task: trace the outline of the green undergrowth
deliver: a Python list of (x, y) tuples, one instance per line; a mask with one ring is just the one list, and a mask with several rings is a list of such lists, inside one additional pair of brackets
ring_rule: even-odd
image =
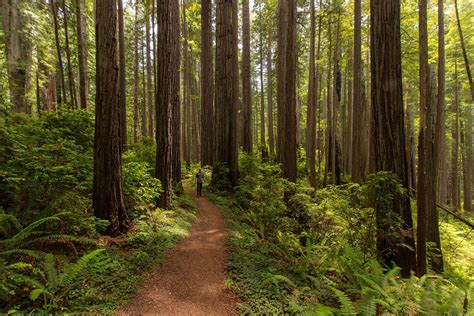
[(0, 313), (27, 314), (61, 314), (80, 313), (109, 314), (134, 291), (137, 284), (142, 278), (143, 271), (162, 262), (166, 250), (174, 246), (187, 232), (195, 218), (195, 205), (191, 198), (184, 195), (174, 196), (174, 209), (167, 211), (157, 208), (156, 202), (161, 192), (161, 183), (154, 176), (155, 145), (150, 139), (131, 145), (123, 155), (123, 179), (124, 201), (132, 226), (127, 234), (113, 238), (103, 235), (110, 222), (95, 218), (91, 204), (93, 169), (93, 143), (94, 115), (85, 111), (62, 110), (57, 112), (45, 113), (38, 117), (10, 114), (0, 116)]
[[(80, 242), (90, 244), (75, 255), (69, 253), (51, 252), (45, 253), (35, 250), (22, 251), (17, 248), (15, 255), (22, 260), (11, 263), (4, 259), (0, 259), (1, 283), (0, 290), (4, 312), (19, 314), (26, 312), (39, 313), (87, 313), (110, 314), (135, 291), (144, 271), (162, 262), (166, 251), (176, 245), (187, 233), (195, 219), (195, 208), (192, 200), (184, 196), (176, 198), (177, 206), (175, 210), (167, 211), (157, 209), (142, 215), (134, 221), (134, 226), (128, 234), (114, 238), (108, 237), (86, 240), (71, 240), (71, 242)], [(2, 246), (5, 247), (5, 242), (13, 239), (2, 240)], [(0, 258), (4, 257), (5, 251), (0, 254)]]
[[(97, 258), (96, 264), (91, 265), (89, 273), (85, 273), (83, 286), (75, 288), (66, 300), (72, 303), (70, 310), (77, 312), (111, 314), (118, 305), (126, 300), (129, 295), (134, 293), (136, 286), (143, 280), (142, 273), (148, 269), (161, 263), (167, 250), (175, 246), (182, 237), (186, 236), (188, 231), (195, 219), (194, 209), (180, 207), (172, 211), (157, 210), (140, 218), (136, 223), (133, 231), (128, 234), (126, 239), (116, 244), (111, 243), (101, 257)], [(186, 205), (190, 205), (189, 201), (185, 201)]]
[[(243, 300), (238, 309), (243, 314), (364, 315), (474, 315), (474, 289), (472, 275), (473, 263), (471, 259), (474, 246), (468, 230), (459, 223), (442, 217), (441, 230), (446, 272), (438, 275), (431, 271), (429, 275), (419, 278), (413, 275), (407, 279), (401, 278), (399, 268), (395, 266), (382, 266), (376, 258), (375, 239), (375, 213), (368, 203), (372, 188), (390, 190), (380, 195), (382, 199), (388, 199), (390, 195), (403, 193), (393, 176), (386, 173), (371, 175), (363, 185), (348, 183), (338, 186), (330, 186), (315, 191), (308, 187), (303, 178), (295, 185), (288, 184), (280, 177), (280, 168), (272, 163), (262, 163), (257, 157), (240, 155), (240, 182), (232, 193), (220, 191), (217, 187), (205, 187), (206, 194), (223, 209), (229, 228), (230, 261), (228, 267), (229, 280), (226, 281)], [(288, 203), (283, 203), (285, 189), (295, 193)]]

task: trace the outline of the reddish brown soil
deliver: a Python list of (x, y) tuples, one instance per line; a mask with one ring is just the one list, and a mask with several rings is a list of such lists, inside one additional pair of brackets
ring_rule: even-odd
[(188, 235), (174, 248), (167, 253), (163, 265), (153, 270), (145, 276), (145, 280), (129, 304), (122, 307), (116, 315), (236, 315), (236, 299), (229, 288), (223, 283), (226, 278), (225, 267), (228, 258), (226, 244), (227, 232), (225, 222), (218, 208), (205, 197), (196, 197), (194, 190), (186, 188), (187, 193), (191, 195), (196, 201), (198, 208), (197, 218)]

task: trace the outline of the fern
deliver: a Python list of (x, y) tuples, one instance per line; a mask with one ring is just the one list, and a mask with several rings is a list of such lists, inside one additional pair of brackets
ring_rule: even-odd
[(376, 291), (381, 295), (384, 297), (388, 297), (388, 295), (384, 289), (378, 284), (373, 280), (366, 276), (361, 274), (355, 274), (355, 276), (359, 279), (363, 281), (369, 286)]
[(97, 241), (94, 240), (86, 237), (78, 237), (70, 235), (58, 234), (50, 234), (52, 235), (48, 235), (35, 238), (25, 242), (26, 245), (35, 243), (46, 242), (64, 242), (66, 241), (81, 245), (88, 246), (90, 245), (97, 246)]
[(338, 299), (341, 305), (341, 307), (340, 311), (344, 314), (352, 315), (356, 315), (357, 313), (349, 297), (343, 292), (336, 288), (332, 287), (331, 288), (332, 290)]
[(64, 285), (68, 285), (72, 283), (79, 273), (85, 269), (90, 261), (96, 257), (106, 249), (96, 249), (86, 254), (79, 259), (76, 263), (71, 266), (69, 266), (62, 279), (63, 286)]
[(0, 213), (0, 235), (7, 237), (13, 232), (17, 232), (21, 230), (23, 228), (22, 227), (18, 220), (14, 215), (8, 214)]
[(20, 270), (27, 269), (31, 269), (34, 267), (31, 264), (23, 262), (17, 262), (12, 264), (11, 264), (5, 267), (7, 271), (8, 270)]
[(269, 273), (267, 273), (266, 275), (265, 273), (265, 278), (263, 282), (264, 284), (266, 283), (270, 283), (270, 282), (276, 285), (277, 285), (280, 283), (285, 283), (292, 287), (296, 288), (297, 287), (296, 284), (287, 277), (282, 275), (277, 275)]
[(46, 253), (39, 251), (27, 249), (10, 249), (12, 250), (8, 250), (1, 252), (0, 251), (0, 256), (2, 257), (6, 257), (8, 258), (14, 255), (28, 256), (36, 259), (40, 259), (44, 257)]
[(50, 222), (56, 221), (60, 221), (60, 218), (57, 216), (49, 216), (51, 217), (47, 217), (39, 219), (32, 223), (12, 237), (8, 239), (1, 241), (0, 240), (0, 244), (4, 244), (7, 248), (11, 248), (16, 246), (17, 245), (22, 241), (29, 237), (35, 229), (44, 224)]
[(45, 257), (44, 264), (44, 268), (47, 278), (49, 287), (55, 289), (59, 284), (60, 283), (59, 276), (58, 272), (55, 265), (56, 265), (55, 259), (53, 255), (48, 253)]

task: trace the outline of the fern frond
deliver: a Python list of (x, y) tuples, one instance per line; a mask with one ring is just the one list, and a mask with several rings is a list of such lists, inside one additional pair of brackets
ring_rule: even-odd
[(58, 234), (51, 234), (53, 235), (49, 235), (43, 236), (26, 241), (25, 244), (28, 244), (44, 242), (63, 242), (65, 241), (70, 242), (81, 245), (88, 246), (92, 245), (95, 246), (98, 244), (95, 240), (85, 237), (79, 237), (70, 235)]
[(83, 256), (74, 264), (68, 267), (67, 271), (64, 273), (63, 280), (62, 280), (64, 285), (67, 285), (72, 283), (79, 273), (87, 267), (87, 264), (105, 250), (106, 249), (97, 249), (88, 253)]
[(60, 221), (60, 218), (56, 216), (51, 216), (49, 217), (42, 218), (40, 219), (35, 221), (19, 232), (14, 236), (8, 239), (1, 241), (0, 240), (0, 244), (3, 244), (9, 248), (13, 247), (17, 245), (22, 241), (30, 236), (33, 231), (40, 226), (48, 222), (59, 221)]
[(44, 285), (37, 280), (29, 276), (19, 273), (14, 273), (14, 279), (17, 284), (22, 284), (27, 286), (31, 288), (44, 288)]
[(12, 264), (11, 264), (7, 266), (6, 267), (7, 270), (20, 270), (27, 269), (31, 269), (34, 267), (31, 264), (23, 262), (17, 262)]
[(267, 283), (271, 282), (276, 285), (277, 285), (282, 282), (287, 284), (292, 287), (296, 288), (297, 287), (296, 284), (287, 277), (282, 275), (278, 275), (269, 273), (267, 273), (263, 282), (263, 283)]
[(4, 235), (4, 237), (8, 237), (11, 233), (15, 233), (21, 230), (23, 228), (22, 227), (18, 220), (15, 216), (10, 214), (0, 213), (0, 234)]
[(18, 255), (27, 256), (37, 259), (39, 259), (43, 258), (46, 254), (46, 253), (39, 251), (27, 249), (12, 249), (6, 251), (0, 252), (0, 256), (5, 257), (9, 257), (14, 255)]
[(370, 287), (375, 290), (384, 297), (386, 297), (388, 296), (386, 292), (381, 286), (371, 279), (364, 275), (360, 274), (356, 274), (356, 277), (363, 281)]
[(59, 284), (59, 276), (58, 272), (56, 268), (56, 264), (55, 260), (54, 255), (48, 253), (45, 257), (44, 264), (44, 268), (50, 288), (56, 288)]
[(332, 287), (331, 288), (332, 290), (338, 299), (341, 305), (341, 311), (343, 314), (350, 315), (356, 315), (357, 313), (349, 297), (343, 292), (336, 288)]

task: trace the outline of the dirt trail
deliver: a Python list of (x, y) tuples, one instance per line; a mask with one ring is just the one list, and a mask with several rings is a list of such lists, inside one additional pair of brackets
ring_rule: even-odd
[(186, 188), (187, 193), (195, 199), (198, 209), (197, 219), (188, 234), (177, 246), (168, 252), (163, 265), (147, 274), (144, 281), (129, 304), (123, 307), (116, 313), (119, 315), (236, 315), (235, 307), (236, 303), (236, 298), (224, 284), (226, 278), (225, 267), (228, 255), (225, 243), (227, 236), (225, 222), (218, 208), (205, 197), (197, 197), (193, 189)]

